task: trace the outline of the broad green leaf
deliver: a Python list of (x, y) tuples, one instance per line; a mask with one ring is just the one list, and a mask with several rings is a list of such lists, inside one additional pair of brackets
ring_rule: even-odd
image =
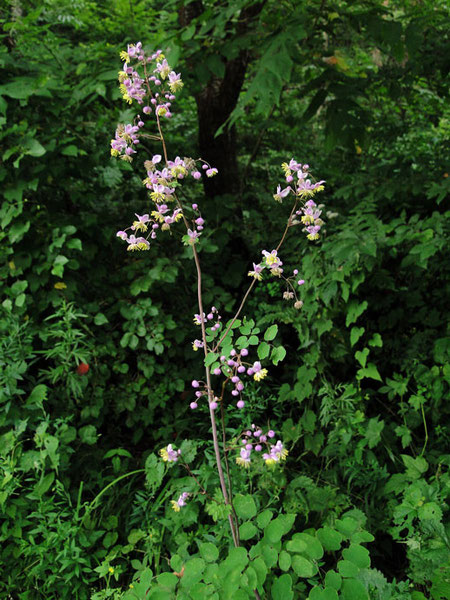
[(258, 530), (256, 526), (251, 522), (247, 521), (247, 522), (242, 523), (239, 528), (239, 535), (241, 540), (245, 541), (252, 538), (253, 537), (257, 534)]
[(352, 543), (349, 547), (343, 550), (342, 554), (344, 559), (353, 563), (361, 568), (370, 568), (370, 560), (369, 551), (364, 547), (357, 544)]
[(219, 556), (219, 551), (216, 545), (208, 542), (199, 544), (199, 551), (202, 558), (207, 562), (216, 562)]
[(328, 551), (336, 551), (340, 549), (342, 540), (342, 535), (337, 531), (328, 526), (325, 526), (317, 531), (317, 536), (324, 548)]
[(278, 561), (280, 569), (283, 571), (287, 571), (290, 569), (292, 561), (291, 559), (291, 555), (283, 549), (280, 553)]
[(271, 341), (276, 337), (278, 330), (278, 325), (274, 324), (267, 329), (264, 335), (264, 340), (267, 341)]
[(256, 522), (259, 528), (264, 530), (272, 518), (273, 514), (272, 510), (267, 509), (263, 511), (256, 517)]
[(284, 574), (279, 577), (275, 578), (274, 582), (271, 588), (271, 600), (292, 600), (294, 596), (292, 589), (292, 577), (288, 574)]
[(350, 335), (351, 346), (354, 346), (363, 334), (366, 328), (362, 327), (352, 327)]
[(343, 600), (369, 600), (369, 595), (361, 581), (354, 579), (350, 578), (348, 579), (344, 579), (342, 583), (342, 587), (340, 593), (340, 598)]
[(345, 578), (357, 577), (358, 573), (359, 573), (360, 569), (357, 565), (352, 562), (348, 560), (340, 560), (337, 564), (337, 568), (341, 576)]
[(300, 555), (295, 554), (292, 558), (292, 567), (294, 571), (299, 577), (308, 578), (312, 577), (317, 573), (318, 569), (314, 563), (308, 559)]
[(270, 346), (269, 344), (265, 342), (261, 342), (258, 347), (257, 352), (258, 353), (258, 357), (260, 360), (264, 360), (269, 355), (270, 351)]
[(257, 511), (255, 501), (251, 495), (243, 495), (237, 494), (233, 501), (234, 507), (238, 516), (242, 519), (248, 520), (255, 516)]

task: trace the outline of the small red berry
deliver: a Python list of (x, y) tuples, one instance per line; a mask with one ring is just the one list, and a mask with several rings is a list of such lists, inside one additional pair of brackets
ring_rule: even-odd
[(81, 376), (87, 374), (90, 368), (88, 364), (86, 363), (80, 363), (77, 368), (76, 371), (77, 374)]

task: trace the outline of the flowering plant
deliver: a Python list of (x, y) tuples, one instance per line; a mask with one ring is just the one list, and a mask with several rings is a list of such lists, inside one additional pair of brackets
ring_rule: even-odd
[[(314, 195), (323, 190), (324, 181), (313, 182), (307, 164), (301, 164), (293, 159), (282, 165), (286, 187), (278, 186), (273, 198), (278, 202), (291, 200), (291, 208), (282, 237), (276, 248), (262, 251), (262, 259), (248, 272), (251, 282), (234, 316), (225, 325), (217, 307), (213, 306), (205, 313), (202, 292), (202, 276), (198, 248), (205, 225), (198, 203), (190, 204), (184, 202), (179, 191), (183, 180), (191, 178), (196, 181), (217, 175), (217, 169), (204, 160), (177, 156), (171, 159), (168, 155), (161, 122), (172, 117), (172, 104), (183, 85), (181, 75), (172, 70), (161, 50), (150, 54), (145, 52), (140, 42), (121, 52), (123, 67), (119, 74), (120, 87), (124, 100), (130, 104), (137, 103), (139, 112), (132, 123), (118, 125), (114, 138), (111, 142), (111, 154), (129, 163), (138, 151), (141, 138), (146, 137), (161, 144), (161, 154), (155, 154), (144, 163), (146, 173), (142, 183), (148, 191), (151, 207), (145, 215), (137, 215), (129, 227), (117, 232), (117, 236), (127, 243), (127, 251), (148, 251), (152, 243), (179, 225), (183, 231), (182, 241), (191, 248), (197, 275), (198, 314), (194, 314), (194, 324), (200, 328), (200, 336), (191, 343), (194, 351), (203, 350), (205, 374), (204, 380), (192, 380), (194, 397), (190, 402), (190, 409), (196, 410), (201, 402), (205, 402), (209, 410), (212, 438), (218, 475), (224, 504), (231, 508), (228, 515), (234, 546), (240, 545), (237, 517), (233, 509), (228, 453), (234, 447), (237, 452), (236, 463), (248, 469), (254, 456), (260, 455), (266, 465), (273, 466), (285, 459), (288, 453), (281, 440), (275, 440), (276, 434), (271, 428), (265, 431), (253, 424), (228, 445), (225, 438), (224, 415), (227, 388), (232, 388), (230, 394), (239, 410), (245, 407), (246, 377), (259, 381), (268, 376), (268, 370), (262, 363), (271, 353), (271, 342), (277, 334), (277, 325), (268, 327), (260, 344), (258, 336), (260, 330), (247, 321), (243, 325), (239, 317), (254, 286), (268, 274), (284, 281), (287, 288), (282, 296), (299, 310), (303, 304), (299, 293), (305, 282), (300, 276), (297, 268), (287, 277), (279, 253), (290, 227), (302, 224), (308, 240), (317, 240), (322, 227), (321, 208), (313, 200)], [(162, 460), (169, 463), (180, 462), (192, 474), (187, 464), (183, 464), (182, 453), (170, 444), (159, 452)], [(186, 505), (191, 493), (183, 492), (178, 499), (171, 502), (173, 509), (178, 512)], [(272, 348), (271, 358), (275, 364), (284, 357), (284, 349)], [(143, 132), (149, 120), (156, 126), (156, 133), (149, 134)], [(219, 443), (218, 420), (222, 425), (222, 444)], [(252, 347), (258, 344), (257, 358), (250, 355)], [(234, 330), (242, 325), (239, 338), (234, 339)], [(228, 482), (224, 475), (223, 462), (226, 468)], [(202, 493), (206, 493), (197, 479)]]

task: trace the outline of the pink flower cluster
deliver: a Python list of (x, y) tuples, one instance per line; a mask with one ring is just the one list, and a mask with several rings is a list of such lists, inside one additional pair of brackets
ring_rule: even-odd
[[(213, 368), (213, 374), (217, 376), (224, 375), (234, 386), (231, 392), (231, 396), (239, 397), (236, 406), (240, 409), (244, 408), (245, 402), (242, 398), (242, 393), (245, 387), (245, 385), (242, 379), (245, 375), (252, 377), (255, 381), (259, 381), (266, 377), (268, 373), (267, 369), (262, 367), (261, 362), (248, 363), (243, 360), (248, 356), (248, 348), (243, 348), (239, 351), (232, 349), (229, 357), (222, 355), (219, 360), (222, 366)], [(198, 391), (195, 392), (196, 400), (190, 403), (190, 408), (195, 410), (198, 406), (198, 400), (203, 397), (207, 397), (207, 393), (206, 384), (197, 380), (192, 380), (192, 387)], [(215, 398), (209, 405), (214, 410), (218, 407), (218, 399)], [(196, 323), (201, 318), (197, 314), (194, 319)], [(203, 345), (198, 339), (193, 344), (199, 343)]]
[(236, 463), (246, 468), (250, 467), (252, 452), (262, 453), (264, 447), (268, 450), (262, 456), (267, 465), (273, 465), (281, 460), (285, 460), (288, 453), (279, 439), (276, 444), (272, 444), (267, 440), (275, 437), (275, 431), (269, 430), (264, 434), (262, 429), (252, 424), (251, 429), (246, 431), (242, 434), (241, 447), (238, 457), (236, 459)]
[(115, 138), (111, 140), (111, 156), (120, 156), (123, 160), (131, 161), (131, 156), (137, 152), (132, 146), (136, 146), (140, 143), (139, 134), (140, 128), (144, 126), (144, 122), (140, 120), (139, 115), (138, 118), (137, 125), (129, 124), (124, 125), (120, 124), (118, 125), (115, 133)]
[[(313, 183), (310, 178), (308, 171), (310, 165), (297, 163), (296, 159), (291, 159), (289, 163), (283, 163), (282, 168), (284, 172), (286, 181), (289, 185), (282, 189), (281, 185), (277, 185), (277, 190), (273, 197), (276, 201), (281, 203), (285, 197), (292, 193), (298, 198), (302, 200), (313, 196), (324, 189), (324, 180)], [(319, 231), (324, 223), (320, 218), (321, 211), (316, 210), (316, 205), (312, 200), (308, 200), (303, 208), (296, 212), (297, 215), (302, 217), (301, 221), (306, 226), (307, 238), (311, 240), (315, 240), (319, 238)]]

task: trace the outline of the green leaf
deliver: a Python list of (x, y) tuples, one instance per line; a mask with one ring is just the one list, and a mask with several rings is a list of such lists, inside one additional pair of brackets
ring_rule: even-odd
[(370, 350), (368, 348), (364, 348), (362, 351), (358, 351), (355, 353), (355, 357), (363, 368), (366, 366), (367, 358), (369, 354)]
[(349, 548), (343, 550), (342, 554), (344, 558), (349, 561), (361, 568), (370, 568), (370, 558), (369, 551), (364, 547), (357, 544), (350, 544)]
[(258, 530), (256, 526), (251, 522), (249, 521), (245, 521), (247, 522), (242, 523), (239, 528), (239, 533), (240, 539), (245, 541), (246, 540), (250, 539), (255, 536), (258, 532)]
[(313, 562), (302, 556), (297, 554), (292, 557), (292, 567), (294, 571), (299, 577), (308, 578), (312, 577), (318, 572), (318, 568)]
[(61, 150), (61, 154), (65, 156), (71, 156), (75, 157), (78, 156), (79, 151), (78, 148), (74, 145), (69, 145)]
[(265, 341), (269, 341), (273, 340), (276, 336), (278, 331), (278, 325), (274, 324), (267, 329), (264, 335), (264, 339)]
[(205, 366), (207, 367), (211, 365), (218, 359), (220, 355), (216, 353), (210, 352), (209, 352), (206, 357), (204, 361)]
[(297, 533), (293, 535), (291, 542), (287, 543), (287, 549), (290, 551), (303, 553), (313, 559), (318, 559), (322, 558), (324, 552), (321, 544), (319, 540), (315, 537), (311, 535), (304, 533)]
[(271, 590), (271, 600), (292, 600), (294, 596), (292, 589), (292, 577), (288, 574), (284, 574), (279, 577), (276, 577), (272, 585)]
[(347, 309), (346, 323), (346, 327), (355, 322), (368, 307), (368, 302), (364, 300), (361, 304), (354, 300), (351, 300)]
[(350, 337), (351, 346), (354, 346), (363, 334), (366, 328), (362, 327), (352, 327)]
[(95, 325), (97, 325), (99, 326), (109, 322), (108, 321), (108, 320), (104, 314), (100, 312), (95, 315), (94, 320)]
[(381, 347), (383, 346), (383, 342), (381, 337), (379, 333), (374, 333), (372, 337), (369, 341), (368, 344), (373, 347), (378, 346), (376, 347)]
[(266, 342), (262, 341), (259, 345), (257, 350), (258, 356), (260, 360), (264, 360), (269, 355), (270, 351), (270, 345)]
[(182, 579), (179, 579), (173, 575), (177, 581), (180, 581), (181, 587), (187, 588), (191, 588), (194, 584), (200, 581), (203, 572), (205, 568), (205, 561), (201, 558), (196, 557), (187, 561), (184, 566), (185, 568)]
[(325, 576), (325, 586), (328, 588), (332, 588), (338, 591), (339, 591), (342, 583), (342, 579), (341, 575), (334, 571), (328, 571)]
[(352, 562), (348, 560), (340, 560), (337, 564), (338, 572), (344, 577), (350, 578), (353, 577), (357, 577), (358, 573), (359, 573), (360, 569), (357, 565)]
[(340, 549), (342, 541), (342, 535), (337, 531), (328, 526), (325, 526), (317, 531), (317, 536), (324, 548), (328, 551), (336, 551)]
[(342, 584), (342, 588), (340, 594), (340, 598), (343, 600), (369, 600), (369, 595), (361, 581), (350, 578), (351, 579), (345, 579)]
[(216, 562), (219, 556), (219, 551), (216, 545), (209, 543), (200, 543), (199, 546), (199, 551), (202, 558), (207, 562)]
[(420, 457), (415, 458), (415, 459), (410, 456), (402, 454), (401, 457), (405, 465), (406, 469), (406, 474), (408, 478), (414, 481), (420, 478), (428, 469), (428, 463), (424, 458)]
[(274, 365), (276, 365), (285, 358), (286, 354), (286, 350), (283, 346), (279, 346), (272, 349), (271, 360)]
[(272, 518), (273, 514), (272, 510), (266, 509), (257, 516), (256, 521), (257, 524), (260, 529), (265, 529)]
[(307, 600), (338, 600), (338, 595), (336, 590), (330, 587), (324, 588), (317, 586), (311, 590), (310, 594)]
[(34, 487), (32, 494), (29, 494), (30, 497), (36, 497), (41, 498), (49, 489), (53, 483), (55, 478), (55, 472), (52, 471), (43, 477)]
[(247, 520), (252, 518), (256, 515), (257, 511), (256, 505), (254, 500), (251, 495), (241, 495), (239, 494), (235, 496), (233, 503), (237, 514), (241, 519)]
[(278, 560), (279, 566), (282, 571), (289, 571), (292, 562), (290, 554), (284, 550), (283, 549), (280, 553)]
[(366, 368), (359, 369), (357, 372), (357, 376), (358, 380), (365, 378), (370, 378), (381, 382), (382, 380), (377, 368), (373, 363), (369, 363)]

